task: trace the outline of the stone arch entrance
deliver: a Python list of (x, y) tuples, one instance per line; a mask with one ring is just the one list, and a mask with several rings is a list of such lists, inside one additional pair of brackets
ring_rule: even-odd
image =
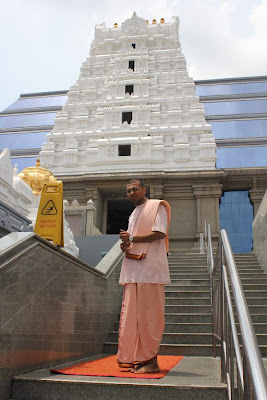
[(121, 228), (122, 229), (127, 230), (128, 223), (128, 219), (131, 213), (135, 207), (129, 200), (112, 200), (107, 200), (107, 219), (106, 234), (119, 234)]

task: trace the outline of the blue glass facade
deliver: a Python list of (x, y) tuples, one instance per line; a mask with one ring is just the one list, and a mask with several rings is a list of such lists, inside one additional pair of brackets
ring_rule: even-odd
[(212, 132), (216, 139), (229, 139), (240, 138), (267, 137), (267, 119), (253, 119), (249, 120), (245, 120), (223, 121), (210, 121), (209, 123), (212, 127)]
[(52, 113), (36, 113), (28, 114), (1, 116), (0, 119), (0, 129), (23, 128), (28, 127), (49, 125), (52, 126), (54, 125), (54, 120), (56, 116), (56, 112)]
[(233, 147), (217, 148), (217, 159), (216, 168), (238, 168), (261, 167), (266, 167), (267, 163), (267, 146), (250, 146), (246, 147)]
[(220, 207), (220, 228), (226, 230), (228, 234), (232, 249), (235, 252), (247, 253), (251, 251), (253, 234), (252, 230), (253, 214), (253, 207), (248, 196), (248, 191), (226, 191), (221, 198)]
[(21, 98), (19, 99), (11, 105), (5, 110), (19, 110), (29, 108), (38, 108), (47, 107), (58, 106), (62, 106), (66, 103), (67, 96), (53, 96), (49, 97), (39, 97)]
[(197, 84), (196, 89), (197, 95), (202, 96), (225, 95), (239, 94), (260, 93), (267, 93), (267, 81), (261, 82), (237, 83), (213, 84), (205, 85)]
[(19, 149), (24, 149), (41, 148), (42, 144), (46, 142), (46, 135), (51, 132), (50, 131), (47, 131), (43, 132), (36, 132), (24, 133), (8, 134), (4, 134), (0, 135), (0, 150), (3, 150), (4, 148), (8, 148), (12, 150)]
[(267, 109), (267, 99), (259, 99), (255, 100), (249, 100), (233, 101), (207, 102), (203, 102), (205, 110), (206, 116), (213, 115), (220, 115), (243, 114), (250, 114), (265, 113)]

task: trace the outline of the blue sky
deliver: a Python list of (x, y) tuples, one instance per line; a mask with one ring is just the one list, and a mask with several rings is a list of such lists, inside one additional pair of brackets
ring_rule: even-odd
[(81, 64), (87, 58), (94, 33), (94, 25), (103, 22), (108, 26), (113, 26), (114, 22), (121, 23), (136, 11), (138, 15), (148, 20), (164, 18), (168, 23), (172, 16), (180, 16), (180, 40), (183, 52), (186, 58), (189, 75), (195, 79), (267, 75), (267, 0), (234, 0), (228, 1), (204, 0), (135, 0), (133, 9), (133, 1), (81, 0), (0, 0), (0, 51), (1, 57), (0, 70), (0, 110), (4, 109), (18, 98), (20, 93), (68, 89), (78, 78)]

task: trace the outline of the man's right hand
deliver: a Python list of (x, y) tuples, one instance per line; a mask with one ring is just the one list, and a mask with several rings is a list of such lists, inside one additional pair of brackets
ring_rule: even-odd
[(120, 245), (122, 251), (126, 253), (130, 248), (131, 245), (130, 242), (125, 242), (123, 241)]

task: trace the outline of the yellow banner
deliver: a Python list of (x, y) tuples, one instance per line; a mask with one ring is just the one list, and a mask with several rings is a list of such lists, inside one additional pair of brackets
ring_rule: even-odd
[(63, 217), (63, 186), (62, 181), (56, 181), (58, 182), (48, 183), (43, 185), (41, 197), (36, 221), (35, 228), (35, 233), (44, 238), (53, 242), (60, 247), (64, 247), (64, 240)]

